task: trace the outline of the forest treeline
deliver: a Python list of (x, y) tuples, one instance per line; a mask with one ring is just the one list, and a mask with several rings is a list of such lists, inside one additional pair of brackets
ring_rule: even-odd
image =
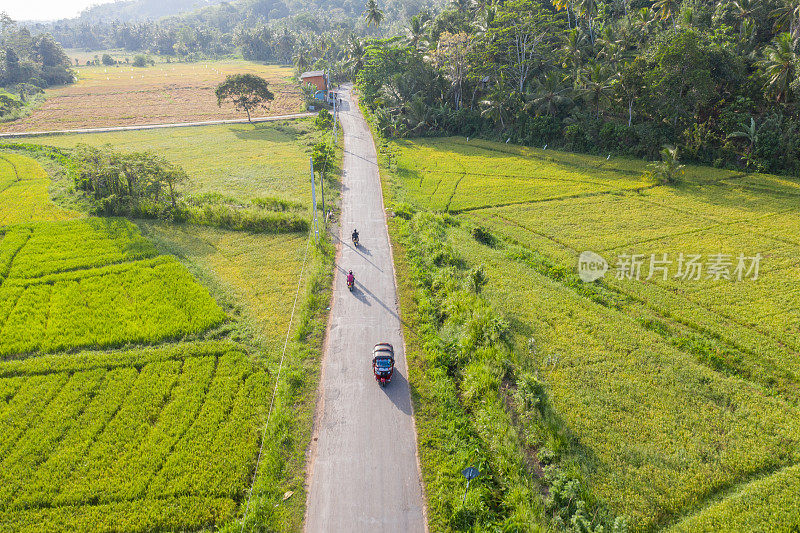
[(800, 90), (797, 67), (800, 32), (800, 3), (796, 0), (701, 0), (615, 1), (579, 0), (480, 2), (457, 0), (435, 17), (423, 12), (409, 20), (404, 37), (351, 43), (350, 62), (367, 106), (371, 108), (383, 133), (392, 136), (457, 134), (490, 136), (519, 143), (606, 154), (627, 154), (657, 159), (664, 145), (676, 145), (682, 160), (771, 172), (798, 173), (800, 140), (798, 105)]
[(293, 63), (298, 71), (325, 67), (334, 79), (356, 79), (384, 134), (394, 136), (458, 134), (487, 136), (527, 144), (606, 154), (626, 154), (657, 159), (665, 144), (676, 146), (680, 159), (756, 171), (795, 173), (799, 171), (800, 132), (798, 62), (800, 31), (800, 0), (507, 0), (453, 0), (449, 3), (424, 5), (419, 0), (347, 0), (340, 2), (317, 0), (303, 5), (296, 0), (247, 0), (208, 6), (200, 10), (154, 21), (91, 23), (77, 19), (30, 27), (44, 43), (56, 41), (67, 47), (95, 49), (122, 48), (184, 59), (238, 55), (256, 61)]
[[(69, 67), (69, 60), (62, 48), (49, 34), (32, 35), (28, 29), (17, 24), (4, 13), (0, 12), (0, 87), (8, 87), (24, 96), (36, 93), (52, 85), (71, 83), (74, 77)], [(0, 109), (4, 103), (0, 100)]]
[[(290, 63), (296, 54), (318, 56), (320, 49), (330, 48), (332, 42), (343, 41), (351, 33), (362, 36), (376, 36), (376, 28), (367, 27), (361, 15), (364, 8), (363, 0), (248, 0), (215, 3), (200, 9), (165, 17), (148, 19), (145, 14), (155, 12), (150, 0), (138, 0), (98, 6), (88, 9), (81, 17), (45, 23), (25, 23), (34, 34), (49, 33), (66, 48), (80, 48), (92, 50), (123, 49), (174, 57), (185, 60), (241, 54), (249, 59)], [(443, 2), (438, 0), (432, 4), (421, 0), (386, 0), (382, 6), (386, 14), (382, 30), (388, 33), (400, 33), (406, 20), (424, 7)]]

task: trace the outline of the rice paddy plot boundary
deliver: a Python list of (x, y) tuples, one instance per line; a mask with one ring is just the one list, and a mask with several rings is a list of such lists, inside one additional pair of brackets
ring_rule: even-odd
[(230, 124), (235, 124), (258, 123), (306, 118), (317, 115), (311, 112), (293, 114), (262, 117), (254, 117), (250, 120), (244, 119), (236, 119), (216, 120), (193, 122), (186, 122), (151, 124), (128, 126), (117, 126), (90, 128), (22, 132), (0, 133), (0, 138), (11, 138), (32, 137), (48, 135), (67, 134), (105, 133), (119, 131), (130, 131), (200, 126)]

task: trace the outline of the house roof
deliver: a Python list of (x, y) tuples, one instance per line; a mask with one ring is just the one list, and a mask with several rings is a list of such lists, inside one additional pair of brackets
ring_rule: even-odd
[(301, 74), (300, 78), (317, 77), (324, 76), (326, 71), (322, 70), (317, 70), (319, 71), (309, 71), (302, 74)]

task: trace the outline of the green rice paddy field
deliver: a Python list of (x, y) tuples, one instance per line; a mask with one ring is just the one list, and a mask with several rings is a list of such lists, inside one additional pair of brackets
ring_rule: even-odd
[[(199, 530), (226, 526), (239, 529), (262, 437), (263, 428), (306, 247), (306, 234), (257, 234), (161, 222), (89, 217), (53, 204), (49, 166), (19, 151), (5, 150), (0, 157), (0, 531)], [(308, 125), (284, 124), (244, 128), (197, 128), (121, 135), (37, 138), (36, 142), (68, 147), (80, 142), (115, 145), (120, 150), (156, 149), (186, 168), (193, 180), (189, 192), (213, 192), (245, 200), (268, 196), (308, 203), (306, 184)], [(324, 317), (327, 259), (312, 249), (284, 368), (250, 508), (247, 528), (299, 530), (303, 514), (304, 449), (310, 434), (315, 369)], [(217, 147), (211, 154), (200, 147), (203, 142)]]
[(241, 124), (101, 133), (39, 136), (27, 139), (28, 142), (66, 148), (71, 148), (81, 143), (93, 146), (111, 145), (114, 149), (126, 152), (152, 151), (180, 166), (189, 174), (190, 181), (183, 191), (187, 194), (217, 193), (243, 200), (266, 196), (276, 197), (309, 205), (311, 198), (309, 178), (309, 164), (310, 146), (319, 140), (319, 133), (314, 131), (312, 119), (253, 124)]
[[(382, 147), (394, 207), (449, 211), (457, 221), (449, 229), (449, 240), (471, 267), (483, 265), (489, 281), (482, 292), (511, 325), (516, 363), (544, 381), (550, 403), (576, 444), (565, 461), (598, 500), (619, 516), (625, 516), (632, 531), (671, 529), (678, 531), (789, 531), (800, 526), (800, 299), (800, 180), (766, 175), (746, 175), (721, 169), (688, 167), (681, 185), (657, 186), (645, 176), (645, 161), (599, 158), (462, 138), (391, 141)], [(577, 276), (578, 255), (585, 250), (600, 254), (610, 265), (604, 278), (586, 286)], [(642, 260), (640, 277), (625, 275), (625, 256)], [(699, 254), (702, 270), (686, 277), (686, 259)], [(471, 233), (478, 225), (490, 234), (489, 244), (480, 243)], [(759, 254), (757, 276), (750, 267)], [(741, 255), (745, 269), (735, 271)], [(553, 443), (539, 443), (540, 451)]]

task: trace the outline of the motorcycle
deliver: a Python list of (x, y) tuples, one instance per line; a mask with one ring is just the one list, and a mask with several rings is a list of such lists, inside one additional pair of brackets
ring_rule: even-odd
[(352, 292), (354, 287), (354, 278), (351, 279), (349, 278), (348, 277), (347, 284), (348, 289)]
[(352, 236), (352, 241), (355, 248), (356, 246), (356, 249), (359, 245), (359, 235), (356, 233), (355, 232)]

